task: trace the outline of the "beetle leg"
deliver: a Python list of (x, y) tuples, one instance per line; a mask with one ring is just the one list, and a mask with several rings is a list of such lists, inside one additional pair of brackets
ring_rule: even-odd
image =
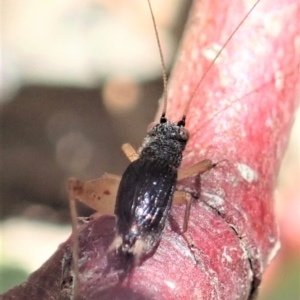
[(125, 154), (131, 162), (132, 162), (139, 158), (139, 155), (138, 154), (132, 146), (128, 143), (122, 145), (122, 149)]
[(69, 179), (68, 184), (69, 201), (72, 224), (72, 249), (73, 261), (74, 283), (74, 299), (79, 299), (77, 298), (79, 291), (79, 269), (78, 265), (79, 257), (79, 245), (78, 238), (79, 236), (77, 226), (77, 220), (76, 199), (79, 200), (88, 206), (96, 210), (96, 214), (92, 215), (91, 218), (94, 219), (104, 214), (113, 215), (117, 192), (121, 177), (110, 174), (105, 174), (104, 176), (98, 179), (84, 182), (73, 178)]
[(71, 198), (75, 200), (76, 199), (82, 202), (93, 209), (100, 213), (108, 215), (114, 215), (114, 210), (117, 192), (121, 177), (114, 175), (110, 174), (106, 174), (98, 179), (93, 180), (84, 182), (77, 179), (69, 179), (68, 184), (68, 189), (71, 202)]
[[(192, 176), (197, 175), (199, 183), (200, 185), (200, 174), (201, 174), (211, 169), (217, 165), (211, 162), (213, 161), (206, 159), (188, 168), (184, 169), (179, 169), (178, 172), (178, 176), (177, 181), (188, 178)], [(187, 230), (191, 207), (192, 201), (193, 196), (192, 196), (191, 192), (183, 191), (175, 191), (173, 201), (174, 204), (181, 204), (186, 203), (185, 218), (184, 217), (183, 232)]]
[(182, 169), (184, 168), (178, 170), (178, 176), (177, 181), (188, 178), (194, 175), (199, 175), (204, 173), (215, 167), (219, 164), (225, 161), (229, 161), (226, 159), (224, 159), (216, 163), (212, 163), (212, 161), (208, 159), (205, 159), (185, 169)]
[(193, 198), (197, 198), (199, 197), (200, 189), (200, 175), (213, 168), (219, 163), (225, 161), (223, 160), (217, 163), (212, 163), (212, 161), (208, 159), (205, 160), (203, 160), (196, 164), (188, 168), (184, 169), (179, 169), (178, 173), (178, 177), (177, 179), (178, 181), (197, 175), (196, 182), (196, 184), (197, 188), (195, 193), (194, 193), (190, 191), (175, 191), (173, 200), (173, 204), (181, 204), (185, 203), (186, 205), (185, 215), (183, 227), (183, 233), (187, 230), (189, 219), (192, 201)]
[(173, 204), (181, 204), (185, 203), (186, 205), (185, 215), (184, 219), (183, 228), (183, 232), (186, 232), (188, 224), (190, 213), (192, 201), (192, 196), (190, 193), (182, 191), (175, 191), (173, 199)]
[(78, 265), (79, 257), (79, 245), (78, 236), (77, 221), (76, 200), (76, 188), (74, 188), (76, 182), (75, 179), (72, 179), (68, 181), (68, 187), (69, 201), (71, 217), (72, 231), (72, 266), (74, 275), (73, 276), (73, 298), (77, 300), (79, 293), (79, 288), (80, 284), (79, 279), (79, 269)]
[(191, 166), (191, 167), (184, 169), (179, 169), (178, 172), (178, 176), (177, 180), (179, 181), (180, 180), (185, 179), (197, 174), (201, 174), (213, 168), (217, 165), (216, 163), (212, 163), (212, 161), (208, 159), (205, 159), (196, 164)]

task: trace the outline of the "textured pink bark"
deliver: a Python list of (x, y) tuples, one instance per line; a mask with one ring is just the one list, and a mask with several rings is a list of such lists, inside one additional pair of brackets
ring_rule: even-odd
[[(217, 210), (225, 222), (234, 228), (240, 239), (239, 243), (251, 263), (253, 275), (248, 273), (249, 279), (253, 276), (253, 287), (261, 280), (262, 274), (275, 252), (277, 245), (277, 227), (274, 217), (273, 193), (280, 164), (286, 145), (297, 104), (296, 85), (298, 80), (299, 54), (299, 1), (261, 1), (249, 17), (235, 34), (218, 61), (207, 75), (194, 99), (188, 115), (187, 126), (191, 130), (192, 139), (187, 150), (189, 154), (183, 165), (189, 165), (204, 158), (209, 158), (218, 161), (226, 158), (227, 162), (222, 163), (209, 173), (202, 176), (201, 200), (205, 201)], [(236, 1), (228, 3), (209, 0), (210, 7), (202, 2), (195, 3), (195, 12), (190, 21), (190, 28), (186, 33), (178, 63), (173, 73), (170, 95), (171, 101), (169, 113), (179, 118), (188, 97), (209, 63), (204, 57), (215, 44), (219, 46), (224, 44), (228, 33), (233, 31), (237, 23), (249, 9), (244, 2)], [(231, 272), (240, 272), (235, 267), (244, 257), (233, 257), (230, 253), (237, 251), (238, 245), (224, 239), (218, 253), (212, 254), (211, 245), (202, 239), (202, 233), (198, 231), (207, 222), (203, 207), (200, 203), (194, 205), (190, 222), (188, 234), (193, 241), (194, 246), (204, 254), (209, 253), (210, 260), (217, 261), (221, 254), (221, 262), (209, 269), (218, 278), (214, 285), (221, 299), (245, 299), (247, 284), (237, 290), (237, 283)], [(217, 241), (220, 229), (215, 217), (210, 227), (211, 239)], [(197, 18), (198, 12), (204, 11), (205, 16)], [(240, 280), (246, 272), (245, 268), (239, 275)], [(199, 23), (204, 25), (199, 35)], [(218, 299), (207, 295), (207, 299)], [(177, 102), (177, 97), (183, 101)], [(227, 291), (221, 289), (226, 286)]]
[[(300, 5), (299, 0), (262, 0), (236, 33), (204, 80), (191, 105), (187, 117), (187, 127), (191, 135), (183, 165), (188, 166), (208, 157), (215, 162), (226, 159), (215, 168), (201, 177), (201, 197), (193, 203), (189, 226), (185, 238), (178, 229), (183, 223), (184, 206), (174, 206), (171, 211), (171, 222), (166, 227), (161, 241), (155, 253), (132, 271), (125, 279), (122, 284), (118, 284), (118, 272), (107, 268), (109, 261), (106, 251), (114, 237), (114, 219), (110, 217), (100, 218), (81, 227), (80, 240), (80, 254), (81, 294), (83, 299), (248, 299), (258, 284), (266, 267), (275, 253), (278, 237), (274, 211), (273, 194), (280, 163), (284, 153), (297, 104), (296, 89), (300, 52), (300, 30), (299, 25)], [(179, 120), (190, 95), (209, 64), (211, 54), (222, 45), (251, 7), (252, 3), (238, 0), (230, 1), (204, 0), (195, 1), (179, 56), (173, 72), (169, 88), (169, 99), (167, 117), (173, 120)], [(61, 290), (61, 278), (64, 279), (65, 294), (69, 292), (68, 283), (71, 279), (70, 268), (70, 244), (67, 240), (54, 256), (29, 278), (27, 284), (17, 287), (6, 294), (1, 299), (32, 299), (64, 299)], [(178, 187), (193, 187), (193, 180), (187, 180)], [(65, 273), (61, 276), (61, 262), (64, 255)], [(114, 288), (104, 291), (109, 284)]]

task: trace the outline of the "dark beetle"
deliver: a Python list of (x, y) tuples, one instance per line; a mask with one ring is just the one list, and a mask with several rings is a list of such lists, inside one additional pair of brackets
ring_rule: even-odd
[(116, 200), (115, 213), (117, 221), (116, 225), (117, 237), (114, 243), (114, 247), (120, 247), (124, 253), (133, 254), (138, 261), (140, 256), (149, 254), (156, 246), (160, 239), (171, 206), (177, 179), (177, 172), (182, 160), (182, 155), (189, 137), (189, 133), (184, 127), (185, 123), (184, 119), (177, 124), (167, 121), (163, 113), (159, 124), (155, 125), (148, 133), (139, 152), (140, 152), (139, 158), (131, 163), (125, 171), (122, 177), (118, 191)]

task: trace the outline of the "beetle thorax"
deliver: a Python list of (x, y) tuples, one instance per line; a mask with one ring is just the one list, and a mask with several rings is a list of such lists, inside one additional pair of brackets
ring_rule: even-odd
[(182, 153), (184, 150), (189, 137), (188, 131), (183, 126), (179, 126), (174, 123), (170, 122), (164, 122), (156, 125), (149, 131), (139, 151), (141, 159), (152, 159), (150, 160), (160, 159), (167, 162), (167, 163), (175, 168), (179, 168), (182, 158)]

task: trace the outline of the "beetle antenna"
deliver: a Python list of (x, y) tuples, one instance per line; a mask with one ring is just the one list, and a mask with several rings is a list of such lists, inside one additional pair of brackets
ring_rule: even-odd
[(182, 119), (178, 124), (183, 122), (185, 125), (186, 116), (188, 112), (189, 108), (190, 105), (196, 94), (197, 93), (200, 86), (206, 77), (212, 67), (227, 45), (238, 30), (248, 17), (250, 14), (258, 4), (261, 0), (257, 0), (250, 10), (247, 13), (239, 23), (237, 27), (235, 29), (230, 35), (225, 42), (222, 47), (218, 52), (215, 57), (211, 62), (200, 79), (198, 83), (192, 93), (188, 101), (184, 111)]
[(150, 10), (153, 23), (156, 37), (158, 45), (160, 56), (162, 68), (163, 82), (164, 87), (163, 98), (163, 109), (160, 121), (160, 123), (165, 123), (167, 120), (165, 116), (166, 116), (167, 104), (167, 97), (168, 99), (167, 92), (167, 77), (165, 64), (163, 56), (162, 49), (160, 41), (156, 23), (150, 0), (148, 0), (148, 3)]

